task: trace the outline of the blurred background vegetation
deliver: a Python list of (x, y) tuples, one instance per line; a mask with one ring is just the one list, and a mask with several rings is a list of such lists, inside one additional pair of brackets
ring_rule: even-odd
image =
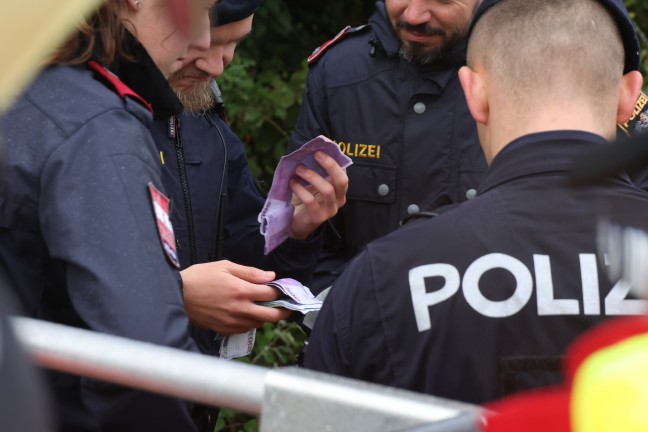
[[(252, 171), (265, 191), (269, 188), (275, 166), (282, 155), (298, 114), (307, 70), (306, 59), (314, 49), (331, 38), (347, 25), (355, 26), (364, 24), (374, 9), (374, 0), (319, 2), (299, 0), (265, 0), (255, 16), (252, 35), (239, 46), (235, 60), (219, 81), (233, 129), (245, 142)], [(275, 326), (267, 324), (257, 332), (257, 339), (253, 354), (240, 361), (270, 367), (293, 365), (306, 338), (305, 334), (296, 323), (282, 322)], [(258, 430), (257, 418), (223, 409), (216, 430), (231, 432), (253, 432)], [(644, 59), (648, 53), (648, 0), (625, 0), (640, 36)], [(644, 60), (643, 69), (644, 77), (648, 78), (648, 61)]]
[[(228, 110), (228, 114), (234, 130), (245, 142), (252, 172), (261, 183), (263, 189), (269, 189), (274, 168), (279, 159), (284, 153), (286, 144), (298, 115), (307, 68), (306, 59), (314, 49), (331, 38), (346, 25), (363, 25), (374, 10), (374, 0), (320, 2), (297, 0), (265, 0), (255, 16), (252, 34), (238, 48), (236, 58), (219, 82)], [(648, 51), (648, 0), (625, 0), (641, 39), (644, 59)], [(648, 78), (648, 62), (644, 62), (643, 75)]]

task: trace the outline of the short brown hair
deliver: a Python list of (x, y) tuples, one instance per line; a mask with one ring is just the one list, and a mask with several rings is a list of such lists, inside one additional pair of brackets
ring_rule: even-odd
[(75, 33), (54, 54), (48, 62), (50, 64), (68, 65), (81, 64), (93, 59), (104, 65), (109, 65), (118, 57), (130, 58), (124, 43), (127, 30), (119, 15), (122, 0), (105, 0), (102, 6), (90, 17), (79, 24)]
[(476, 25), (470, 39), (468, 49), (468, 63), (471, 68), (480, 63), (496, 81), (506, 95), (520, 101), (522, 106), (549, 92), (556, 95), (565, 90), (597, 98), (604, 94), (610, 94), (622, 77), (624, 66), (624, 49), (617, 24), (607, 10), (597, 0), (501, 0), (486, 12)]

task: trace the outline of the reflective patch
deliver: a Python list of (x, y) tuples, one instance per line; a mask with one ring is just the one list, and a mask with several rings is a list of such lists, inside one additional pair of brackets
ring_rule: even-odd
[(622, 125), (617, 126), (629, 136), (634, 136), (643, 133), (648, 132), (648, 95), (642, 91), (638, 99), (632, 116), (628, 122)]
[(170, 209), (170, 198), (167, 197), (161, 192), (150, 182), (148, 185), (154, 212), (156, 219), (158, 231), (165, 254), (173, 266), (180, 269), (180, 265), (177, 254), (175, 238), (172, 224), (171, 223), (169, 215)]

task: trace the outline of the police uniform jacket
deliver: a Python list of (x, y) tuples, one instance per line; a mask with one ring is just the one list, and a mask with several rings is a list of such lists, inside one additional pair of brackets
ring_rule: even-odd
[(623, 197), (638, 206), (648, 206), (648, 195), (630, 183), (626, 174), (605, 179), (601, 184), (585, 189), (566, 188), (565, 179), (575, 160), (594, 145), (605, 143), (602, 137), (583, 132), (563, 131), (528, 135), (512, 142), (497, 155), (486, 173), (476, 197), (433, 219), (412, 223), (370, 245), (347, 268), (333, 286), (316, 323), (304, 361), (308, 368), (479, 404), (520, 389), (559, 382), (558, 357), (578, 334), (608, 316), (644, 313), (646, 301), (628, 298), (628, 285), (608, 283), (596, 245), (596, 206), (610, 198)]
[[(0, 189), (0, 259), (30, 316), (184, 350), (198, 351), (188, 331), (189, 323), (184, 309), (179, 275), (170, 256), (165, 255), (149, 188), (150, 184), (163, 191), (157, 152), (149, 131), (152, 118), (146, 104), (133, 94), (120, 96), (115, 90), (120, 83), (99, 69), (92, 70), (86, 65), (48, 67), (3, 118), (0, 126), (4, 140), (4, 180)], [(63, 430), (128, 430), (190, 431), (195, 429), (190, 417), (191, 403), (118, 387), (84, 378), (57, 374), (52, 376)], [(117, 62), (110, 69), (165, 112), (180, 105), (163, 77), (141, 45), (133, 41), (141, 63)]]
[(279, 277), (293, 277), (308, 286), (317, 260), (317, 255), (321, 247), (321, 236), (316, 235), (305, 241), (288, 240), (266, 257), (263, 253), (264, 238), (260, 233), (257, 217), (266, 200), (249, 170), (244, 146), (217, 111), (212, 110), (202, 114), (185, 114), (155, 121), (151, 130), (162, 159), (162, 179), (173, 200), (171, 216), (175, 230), (181, 267), (185, 268), (193, 264), (225, 259), (238, 263), (275, 271)]
[(378, 1), (368, 26), (349, 30), (339, 36), (310, 66), (301, 111), (289, 145), (291, 152), (320, 133), (336, 141), (343, 152), (353, 159), (354, 164), (348, 168), (349, 184), (347, 202), (335, 220), (335, 225), (342, 239), (341, 249), (335, 250), (329, 264), (322, 264), (322, 270), (334, 268), (354, 255), (367, 243), (396, 229), (400, 221), (410, 214), (432, 209), (443, 203), (463, 201), (472, 196), (486, 167), (485, 159), (479, 146), (475, 124), (469, 113), (457, 73), (465, 58), (465, 46), (458, 47), (442, 61), (423, 67), (414, 66), (399, 56), (400, 41), (392, 30), (382, 1)]

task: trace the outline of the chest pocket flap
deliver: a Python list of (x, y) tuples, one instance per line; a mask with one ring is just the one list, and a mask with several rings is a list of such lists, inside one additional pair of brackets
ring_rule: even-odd
[(347, 194), (348, 199), (353, 200), (360, 200), (381, 203), (391, 203), (395, 202), (397, 181), (397, 171), (395, 167), (378, 166), (374, 164), (369, 164), (355, 161), (353, 165), (348, 168), (347, 172), (349, 179), (349, 186)]

